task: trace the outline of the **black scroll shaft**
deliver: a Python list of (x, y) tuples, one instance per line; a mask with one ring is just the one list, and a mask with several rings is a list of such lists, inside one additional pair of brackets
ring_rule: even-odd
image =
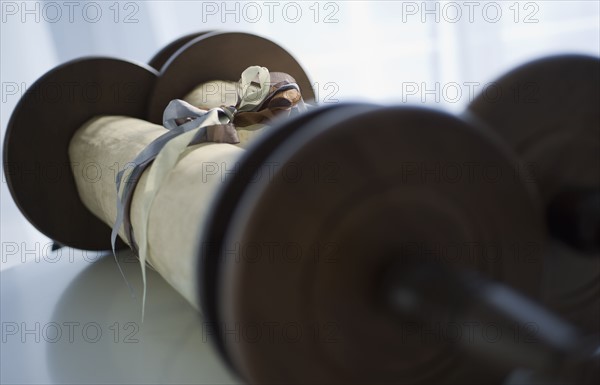
[(550, 234), (554, 237), (560, 239), (567, 244), (580, 250), (596, 256), (600, 250), (600, 190), (590, 189), (574, 189), (559, 194), (551, 201), (547, 209), (547, 221)]
[(538, 377), (552, 381), (560, 380), (569, 383), (595, 383), (600, 373), (600, 359), (597, 348), (584, 339), (578, 330), (543, 308), (506, 286), (495, 283), (472, 271), (454, 271), (440, 265), (424, 264), (411, 268), (397, 266), (389, 269), (383, 281), (383, 291), (386, 307), (401, 321), (417, 321), (424, 324), (444, 320), (462, 328), (462, 335), (469, 334), (468, 325), (492, 325), (501, 332), (495, 334), (500, 337), (491, 342), (480, 333), (470, 333), (471, 338), (457, 340), (464, 352), (485, 360), (495, 367), (505, 368), (509, 371), (519, 369), (532, 370)]

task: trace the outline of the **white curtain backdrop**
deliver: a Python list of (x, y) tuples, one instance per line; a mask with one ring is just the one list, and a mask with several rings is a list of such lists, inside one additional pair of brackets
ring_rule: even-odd
[[(258, 2), (188, 1), (6, 1), (2, 0), (0, 40), (2, 99), (0, 119), (2, 141), (7, 123), (20, 95), (38, 78), (53, 67), (68, 60), (87, 55), (114, 56), (146, 63), (160, 48), (181, 35), (204, 30), (246, 31), (265, 36), (286, 48), (301, 62), (311, 77), (320, 103), (356, 100), (370, 101), (387, 104), (396, 103), (426, 104), (456, 112), (461, 111), (473, 96), (471, 90), (480, 90), (484, 85), (515, 66), (541, 56), (563, 53), (581, 53), (600, 56), (600, 9), (598, 1), (321, 1), (272, 1)], [(35, 254), (49, 252), (48, 240), (27, 223), (14, 204), (3, 176), (0, 191), (2, 258), (1, 270), (33, 258)]]

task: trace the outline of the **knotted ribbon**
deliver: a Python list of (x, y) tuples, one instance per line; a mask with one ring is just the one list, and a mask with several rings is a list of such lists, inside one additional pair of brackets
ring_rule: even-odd
[[(267, 121), (280, 114), (306, 110), (306, 106), (301, 97), (299, 87), (289, 75), (281, 73), (270, 73), (265, 67), (251, 66), (244, 71), (238, 84), (238, 101), (235, 106), (223, 106), (206, 110), (195, 107), (182, 100), (172, 100), (164, 111), (163, 124), (169, 131), (154, 140), (136, 156), (131, 163), (134, 167), (122, 169), (116, 176), (117, 202), (117, 217), (112, 229), (111, 238), (112, 249), (116, 260), (115, 245), (119, 229), (124, 226), (125, 237), (139, 258), (142, 272), (143, 287), (142, 320), (145, 312), (146, 288), (146, 267), (148, 251), (147, 235), (149, 214), (154, 200), (161, 185), (175, 166), (188, 146), (205, 142), (226, 143), (234, 144), (239, 143), (236, 126), (242, 127)], [(131, 199), (140, 177), (151, 163), (154, 165), (149, 170), (146, 183), (140, 199), (142, 220), (135, 235), (130, 220)], [(132, 170), (126, 175), (128, 169)]]

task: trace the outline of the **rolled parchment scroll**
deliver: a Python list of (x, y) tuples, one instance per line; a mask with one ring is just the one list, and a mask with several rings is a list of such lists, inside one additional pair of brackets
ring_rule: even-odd
[[(140, 229), (147, 215), (148, 221), (148, 247), (147, 261), (179, 292), (195, 307), (199, 308), (195, 279), (197, 267), (196, 251), (198, 234), (202, 229), (209, 209), (223, 180), (236, 169), (236, 162), (244, 152), (244, 148), (267, 127), (263, 124), (255, 124), (245, 127), (240, 127), (236, 130), (240, 140), (237, 144), (207, 142), (194, 145), (185, 150), (174, 168), (169, 172), (168, 181), (162, 184), (148, 213), (144, 213), (140, 198), (145, 188), (150, 167), (146, 169), (136, 184), (130, 211), (132, 229)], [(89, 120), (74, 135), (69, 146), (69, 157), (73, 165), (73, 172), (79, 195), (87, 208), (96, 216), (112, 227), (117, 219), (117, 199), (116, 176), (119, 171), (133, 166), (132, 160), (154, 140), (167, 132), (166, 128), (143, 120), (122, 116), (99, 116)], [(235, 95), (230, 92), (238, 83), (230, 81), (212, 81), (195, 88), (184, 100), (207, 109), (236, 104)], [(122, 239), (129, 243), (122, 227), (119, 232)]]

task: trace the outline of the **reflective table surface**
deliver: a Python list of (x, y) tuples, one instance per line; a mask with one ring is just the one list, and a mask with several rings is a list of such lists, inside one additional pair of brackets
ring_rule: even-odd
[(0, 272), (1, 305), (0, 312), (2, 330), (0, 383), (31, 384), (35, 383), (78, 384), (236, 384), (240, 381), (224, 366), (210, 340), (211, 336), (200, 315), (151, 268), (147, 268), (148, 280), (145, 316), (142, 322), (142, 286), (139, 262), (128, 253), (121, 253), (117, 256), (132, 291), (122, 276), (112, 255), (63, 248), (56, 251), (27, 255), (25, 263), (15, 263)]

